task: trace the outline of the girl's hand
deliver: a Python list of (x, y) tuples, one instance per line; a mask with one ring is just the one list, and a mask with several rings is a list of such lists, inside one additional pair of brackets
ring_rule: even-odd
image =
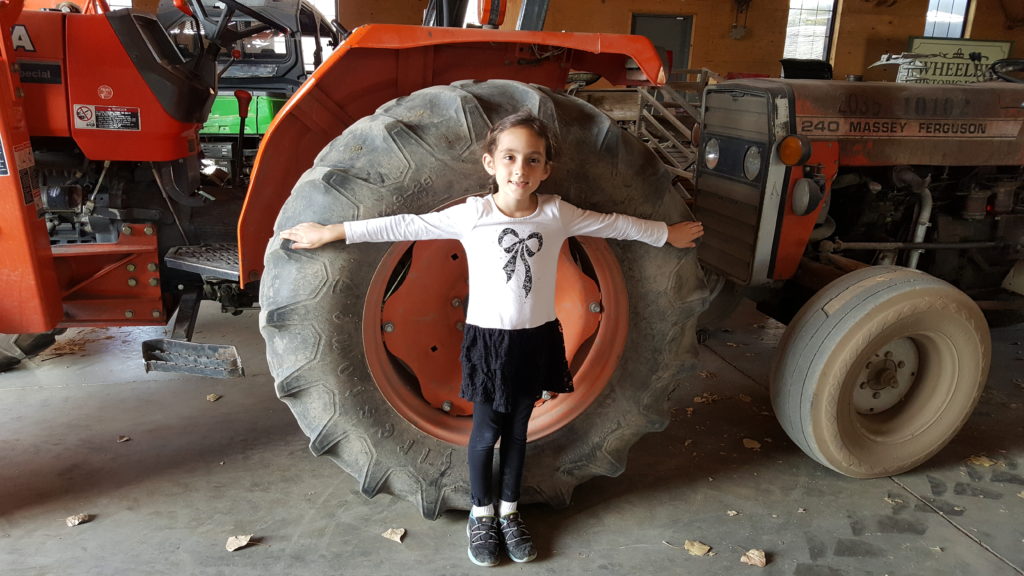
[(701, 222), (693, 221), (685, 221), (668, 226), (668, 243), (677, 248), (689, 248), (697, 246), (694, 240), (700, 237), (704, 234), (704, 229)]
[(308, 222), (295, 226), (280, 233), (281, 238), (293, 241), (291, 248), (298, 249), (314, 249), (328, 243), (346, 238), (344, 224), (321, 225), (316, 223)]

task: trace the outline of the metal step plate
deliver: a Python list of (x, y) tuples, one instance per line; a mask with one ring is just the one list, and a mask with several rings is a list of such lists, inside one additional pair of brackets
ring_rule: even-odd
[(194, 246), (179, 246), (170, 249), (165, 257), (165, 261), (168, 267), (197, 273), (203, 275), (237, 281), (239, 280), (239, 262), (237, 245), (226, 243), (208, 244)]

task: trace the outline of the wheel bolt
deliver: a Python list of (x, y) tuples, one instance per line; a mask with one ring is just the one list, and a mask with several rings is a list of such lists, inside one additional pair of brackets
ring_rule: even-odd
[(134, 272), (136, 269), (136, 265), (130, 263), (126, 265), (126, 270), (129, 272)]
[(134, 311), (132, 310), (127, 310), (124, 312), (124, 316), (127, 318), (133, 318), (134, 316)]
[(455, 308), (459, 308), (462, 304), (462, 300), (458, 298), (453, 298), (451, 302), (451, 306)]
[(591, 302), (588, 307), (590, 312), (595, 313), (601, 313), (602, 311), (602, 307), (601, 303), (597, 302)]
[(130, 278), (127, 280), (127, 284), (131, 287), (133, 287), (137, 285), (137, 280), (134, 278)]
[(447, 413), (451, 412), (453, 405), (451, 401), (444, 401), (441, 407), (442, 410)]
[(395, 328), (393, 324), (394, 323), (388, 322), (383, 325), (383, 331), (387, 333), (391, 333), (394, 332)]

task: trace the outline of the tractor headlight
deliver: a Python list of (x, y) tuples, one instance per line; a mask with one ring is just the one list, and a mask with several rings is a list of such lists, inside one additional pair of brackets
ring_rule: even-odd
[(704, 156), (705, 165), (710, 169), (714, 169), (717, 165), (720, 157), (720, 144), (718, 138), (710, 138), (705, 145)]
[(761, 151), (759, 147), (755, 145), (747, 148), (743, 161), (743, 172), (747, 179), (752, 181), (756, 179), (759, 174), (761, 169), (762, 159)]

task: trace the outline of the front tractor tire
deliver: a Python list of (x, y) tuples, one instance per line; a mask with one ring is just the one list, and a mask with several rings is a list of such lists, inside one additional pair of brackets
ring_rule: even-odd
[[(342, 242), (309, 251), (292, 250), (278, 233), (305, 220), (332, 223), (402, 213), (421, 213), (442, 208), (486, 189), (487, 177), (481, 166), (482, 144), (491, 123), (527, 107), (552, 126), (561, 144), (553, 173), (542, 188), (582, 207), (672, 222), (693, 218), (671, 186), (670, 176), (646, 147), (588, 104), (544, 88), (508, 81), (495, 80), (431, 87), (388, 103), (329, 143), (297, 184), (279, 214), (261, 282), (260, 326), (278, 395), (292, 411), (316, 455), (327, 455), (354, 477), (367, 497), (386, 492), (414, 503), (428, 520), (448, 509), (466, 509), (470, 503), (466, 455), (472, 405), (458, 399), (458, 353), (465, 273), (458, 248), (432, 242), (346, 245)], [(568, 306), (580, 322), (562, 318), (568, 348), (578, 349), (572, 361), (577, 392), (546, 399), (531, 419), (521, 501), (565, 506), (577, 484), (599, 475), (616, 476), (624, 470), (628, 449), (644, 434), (667, 426), (674, 392), (696, 360), (695, 322), (703, 303), (704, 289), (693, 251), (583, 238), (568, 242), (558, 276), (559, 304)], [(575, 332), (583, 333), (576, 347), (568, 344)], [(422, 362), (444, 357), (449, 359), (423, 368)], [(433, 382), (440, 372), (447, 390)]]
[(990, 369), (990, 335), (982, 312), (966, 294), (944, 281), (914, 269), (875, 266), (844, 275), (817, 293), (801, 308), (783, 336), (771, 382), (771, 398), (777, 417), (789, 437), (811, 458), (844, 475), (861, 479), (901, 474), (925, 462), (950, 441), (967, 420), (978, 401)]

